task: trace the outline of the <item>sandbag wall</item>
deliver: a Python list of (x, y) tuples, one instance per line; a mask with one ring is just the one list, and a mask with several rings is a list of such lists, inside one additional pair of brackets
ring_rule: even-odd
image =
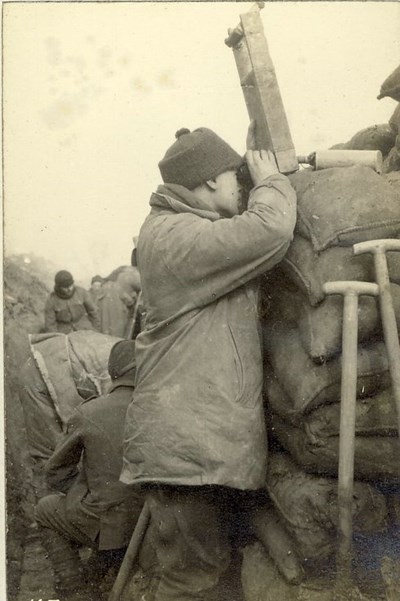
[[(267, 489), (278, 511), (296, 540), (304, 557), (311, 557), (314, 528), (320, 538), (319, 546), (327, 555), (334, 550), (336, 531), (331, 519), (320, 519), (325, 496), (320, 496), (315, 508), (309, 499), (324, 490), (335, 507), (325, 507), (325, 513), (337, 517), (336, 497), (339, 438), (343, 298), (339, 296), (324, 297), (322, 286), (327, 281), (346, 280), (375, 281), (373, 256), (369, 255), (354, 256), (352, 244), (365, 240), (398, 237), (400, 232), (400, 192), (383, 177), (367, 167), (354, 166), (317, 171), (304, 170), (289, 177), (298, 195), (298, 216), (294, 239), (283, 261), (267, 275), (263, 285), (263, 320), (265, 363), (265, 393), (270, 431), (288, 455), (271, 456)], [(355, 474), (358, 480), (354, 502), (354, 514), (360, 531), (384, 527), (384, 499), (372, 482), (400, 483), (400, 447), (397, 435), (397, 419), (377, 299), (363, 296), (359, 301), (359, 341), (357, 375)], [(392, 295), (399, 327), (400, 323), (400, 253), (390, 252), (388, 256)], [(301, 517), (295, 524), (290, 504)]]
[[(367, 127), (353, 135), (348, 142), (336, 144), (331, 148), (336, 149), (359, 150), (377, 150), (381, 151), (383, 159), (383, 173), (392, 173), (400, 171), (400, 65), (385, 79), (381, 87), (378, 99), (387, 98), (394, 100), (397, 104), (392, 115), (387, 124), (377, 124)], [(396, 177), (398, 185), (400, 185), (399, 179)]]
[(384, 156), (384, 162), (383, 169), (384, 173), (388, 173), (400, 170), (400, 66), (398, 66), (383, 83), (378, 98), (379, 99), (386, 97), (391, 98), (398, 103), (393, 114), (389, 120), (389, 124), (391, 132), (394, 136), (393, 146), (389, 150), (387, 156)]

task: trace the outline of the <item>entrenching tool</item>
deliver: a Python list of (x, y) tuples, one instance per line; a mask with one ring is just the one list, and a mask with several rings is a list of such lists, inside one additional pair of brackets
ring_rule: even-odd
[(354, 245), (353, 250), (355, 255), (359, 255), (365, 253), (372, 253), (374, 257), (376, 281), (379, 287), (379, 297), (381, 317), (385, 343), (387, 352), (393, 392), (396, 405), (398, 421), (398, 430), (400, 436), (400, 346), (396, 318), (390, 288), (390, 283), (386, 255), (386, 251), (400, 251), (400, 240), (396, 239), (383, 239), (362, 242)]
[(150, 510), (148, 504), (145, 502), (128, 546), (118, 573), (107, 601), (120, 601), (121, 597), (139, 550), (148, 526), (150, 519)]
[(355, 281), (336, 281), (323, 284), (323, 290), (325, 294), (340, 294), (344, 296), (342, 343), (342, 356), (341, 361), (342, 369), (339, 451), (338, 489), (339, 524), (338, 533), (337, 570), (337, 584), (340, 591), (351, 583), (352, 537), (352, 510), (354, 466), (355, 430), (356, 396), (357, 380), (358, 324), (358, 295), (364, 295), (379, 296), (379, 286), (374, 283)]

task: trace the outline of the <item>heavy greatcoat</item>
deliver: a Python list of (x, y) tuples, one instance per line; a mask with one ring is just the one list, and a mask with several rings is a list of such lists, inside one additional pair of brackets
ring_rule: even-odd
[(54, 291), (50, 293), (45, 306), (45, 332), (57, 332), (67, 334), (74, 331), (81, 330), (93, 330), (98, 331), (100, 326), (97, 309), (88, 292), (83, 288), (79, 286), (75, 286), (73, 295), (69, 298), (60, 298)]
[(136, 338), (137, 380), (133, 400), (128, 410), (125, 430), (124, 463), (121, 479), (125, 483), (156, 482), (175, 485), (223, 485), (239, 489), (260, 489), (265, 481), (267, 449), (262, 400), (262, 358), (260, 329), (258, 319), (258, 277), (282, 259), (291, 241), (296, 217), (296, 197), (287, 177), (277, 174), (266, 179), (251, 192), (247, 211), (230, 219), (223, 218), (192, 193), (178, 185), (161, 185), (150, 201), (152, 209), (140, 232), (137, 251), (143, 298), (147, 313), (145, 330)]

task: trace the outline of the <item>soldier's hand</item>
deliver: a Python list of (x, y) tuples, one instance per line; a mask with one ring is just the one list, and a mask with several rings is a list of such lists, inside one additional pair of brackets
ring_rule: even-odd
[(253, 181), (254, 185), (261, 183), (264, 179), (279, 172), (274, 155), (272, 151), (262, 150), (247, 150), (246, 155), (245, 155), (248, 168)]

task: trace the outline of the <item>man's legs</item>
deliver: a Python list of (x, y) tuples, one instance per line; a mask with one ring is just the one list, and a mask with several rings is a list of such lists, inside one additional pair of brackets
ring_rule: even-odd
[(227, 569), (230, 559), (230, 550), (227, 527), (218, 500), (218, 493), (210, 488), (200, 487), (166, 487), (150, 491), (147, 498), (151, 513), (153, 535), (161, 577), (155, 597), (155, 601), (198, 601), (210, 598), (223, 572)]
[(93, 546), (93, 542), (71, 524), (67, 517), (65, 507), (65, 496), (56, 494), (43, 497), (36, 507), (35, 512), (41, 535), (42, 544), (48, 554), (54, 573), (56, 591), (61, 599), (67, 599), (73, 595), (77, 595), (77, 591), (82, 591), (82, 599), (85, 599), (85, 590), (83, 566), (77, 549), (82, 545)]

